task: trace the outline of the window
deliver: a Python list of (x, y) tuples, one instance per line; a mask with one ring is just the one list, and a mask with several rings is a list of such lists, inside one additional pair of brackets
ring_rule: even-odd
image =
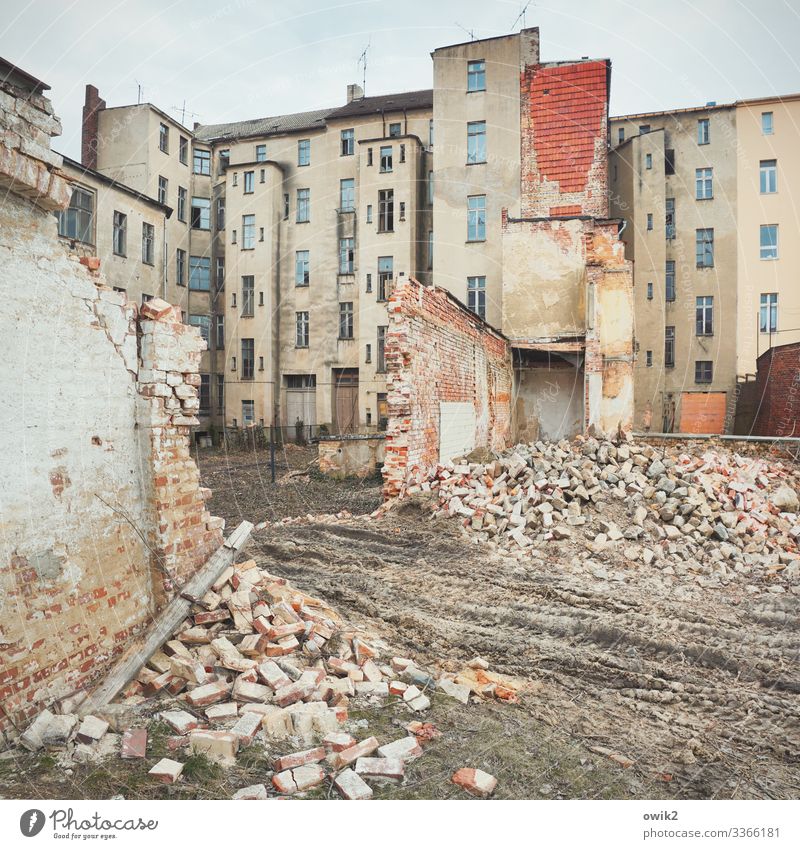
[(243, 189), (244, 193), (254, 193), (254, 171), (244, 171), (244, 187)]
[(232, 172), (231, 181), (233, 186), (237, 186), (238, 184), (238, 172)]
[(486, 301), (485, 284), (486, 280), (485, 276), (470, 276), (468, 279), (468, 308), (475, 313), (481, 318), (485, 320), (486, 314)]
[(143, 223), (142, 228), (142, 261), (147, 264), (154, 265), (154, 254), (155, 232), (154, 224)]
[(355, 208), (355, 180), (352, 178), (340, 180), (340, 210), (345, 211), (353, 211)]
[(698, 145), (704, 145), (709, 143), (710, 139), (710, 122), (708, 118), (698, 120), (697, 128), (698, 140)]
[(225, 262), (224, 257), (217, 257), (215, 261), (215, 283), (217, 291), (221, 291), (224, 286), (225, 274)]
[(625, 139), (625, 129), (624, 127), (620, 127), (619, 129), (618, 127), (618, 144), (621, 144)]
[(475, 60), (467, 63), (467, 92), (485, 91), (485, 60)]
[(215, 316), (215, 345), (216, 349), (220, 350), (224, 349), (225, 345), (224, 322), (224, 315), (220, 314)]
[(178, 187), (177, 208), (177, 219), (185, 223), (186, 219), (186, 211), (187, 189), (183, 187)]
[[(218, 157), (218, 174), (223, 175), (225, 174), (230, 164), (230, 153), (229, 149), (219, 150)], [(236, 173), (233, 176), (233, 184), (236, 185)]]
[(379, 205), (378, 232), (389, 232), (393, 231), (394, 215), (394, 193), (392, 189), (379, 191)]
[(209, 291), (210, 285), (210, 257), (190, 256), (189, 261), (189, 286), (190, 290), (199, 291)]
[(405, 144), (399, 144), (399, 163), (405, 163), (406, 159), (406, 148)]
[(203, 339), (208, 346), (210, 334), (210, 316), (206, 315), (201, 315), (189, 314), (189, 323), (190, 325), (198, 328)]
[(242, 301), (241, 299), (242, 309), (241, 314), (245, 317), (252, 317), (254, 314), (254, 303), (255, 299), (254, 284), (254, 275), (242, 276)]
[(378, 284), (377, 301), (386, 301), (388, 298), (388, 286), (392, 280), (393, 276), (393, 257), (390, 256), (378, 257)]
[(309, 285), (310, 275), (310, 254), (309, 250), (296, 251), (295, 274), (295, 286), (305, 286)]
[(762, 293), (760, 296), (760, 332), (765, 333), (773, 333), (777, 332), (777, 317), (778, 297), (777, 293)]
[(372, 346), (369, 342), (365, 346), (365, 363), (372, 363)]
[(676, 236), (675, 198), (665, 198), (665, 235), (667, 240), (673, 240)]
[(386, 334), (388, 327), (386, 326), (378, 326), (377, 331), (377, 344), (376, 348), (377, 352), (377, 357), (376, 370), (379, 372), (385, 372), (385, 344)]
[(236, 229), (232, 229), (231, 234), (231, 244), (237, 244), (237, 231)]
[(160, 123), (159, 128), (159, 148), (162, 152), (167, 153), (169, 152), (169, 129), (167, 125), (163, 123)]
[(257, 162), (263, 162), (267, 160), (267, 151), (266, 144), (257, 144), (255, 147), (255, 158)]
[(343, 238), (339, 240), (339, 274), (354, 274), (354, 238)]
[(150, 294), (142, 293), (141, 298), (141, 304), (143, 305), (148, 302), (152, 300), (154, 296)]
[(646, 169), (650, 170), (651, 168), (652, 170), (652, 155), (651, 153), (647, 153), (645, 158), (646, 164)]
[(760, 163), (760, 192), (764, 194), (777, 192), (777, 160), (762, 160)]
[(193, 173), (201, 175), (210, 175), (210, 151), (195, 148), (193, 155)]
[(210, 199), (206, 198), (192, 197), (191, 208), (191, 227), (195, 229), (210, 230), (210, 207), (211, 209)]
[(434, 122), (432, 118), (429, 121), (429, 147), (432, 148), (434, 144)]
[(676, 283), (675, 260), (666, 260), (665, 277), (665, 301), (670, 302), (674, 302), (676, 299)]
[(428, 203), (432, 206), (434, 199), (434, 174), (433, 170), (429, 170), (428, 173), (427, 190), (428, 188)]
[(225, 197), (218, 197), (216, 205), (216, 226), (217, 230), (222, 230), (225, 226)]
[(696, 335), (701, 336), (708, 336), (713, 335), (713, 296), (698, 296), (696, 299)]
[(405, 203), (400, 201), (399, 206), (399, 220), (401, 221), (405, 221)]
[(242, 422), (243, 426), (248, 426), (255, 423), (255, 404), (254, 400), (242, 400)]
[(647, 350), (646, 353), (646, 366), (648, 367), (652, 367), (653, 363), (653, 354), (652, 350)]
[(428, 270), (433, 270), (433, 252), (434, 244), (433, 231), (429, 229), (428, 234)]
[(206, 374), (200, 374), (201, 381), (199, 389), (199, 404), (200, 412), (203, 413), (208, 414), (211, 405), (210, 396), (210, 375)]
[(652, 301), (653, 297), (653, 283), (648, 281), (647, 286), (647, 299)]
[(486, 195), (468, 196), (468, 241), (485, 241), (486, 237)]
[(306, 166), (310, 165), (310, 140), (308, 139), (298, 140), (298, 166)]
[(251, 214), (242, 216), (242, 241), (241, 246), (242, 250), (249, 250), (254, 248), (255, 244), (255, 215)]
[(398, 122), (394, 123), (389, 123), (389, 137), (398, 137), (402, 135), (402, 127), (401, 123)]
[(305, 311), (303, 312), (296, 312), (296, 347), (301, 348), (307, 348), (309, 345), (309, 313)]
[(80, 187), (74, 187), (68, 208), (57, 213), (59, 235), (63, 237), (77, 240), (86, 243), (94, 244), (94, 194)]
[(176, 282), (178, 286), (186, 286), (186, 251), (182, 249), (177, 249), (176, 254)]
[(711, 383), (713, 379), (713, 361), (695, 361), (695, 383)]
[(265, 183), (266, 173), (266, 169), (262, 168), (260, 170), (260, 183)]
[(366, 278), (366, 284), (365, 291), (369, 293), (370, 292), (372, 292), (372, 275), (371, 273), (367, 273)]
[(354, 311), (352, 302), (339, 302), (339, 339), (352, 339), (354, 335)]
[(387, 393), (377, 393), (377, 400), (378, 431), (386, 431), (388, 424), (388, 397)]
[(296, 219), (297, 223), (305, 223), (310, 221), (310, 189), (306, 188), (302, 189), (297, 189), (297, 208)]
[(696, 168), (696, 199), (709, 199), (713, 197), (713, 168)]
[(373, 217), (373, 208), (372, 204), (368, 204), (366, 208), (366, 223), (372, 223)]
[(354, 155), (354, 129), (350, 128), (341, 131), (341, 144), (340, 155), (345, 156)]
[(381, 146), (379, 152), (380, 172), (383, 173), (391, 172), (393, 170), (392, 151), (392, 146)]
[(113, 253), (120, 256), (126, 256), (127, 219), (126, 215), (118, 211), (114, 211), (113, 216)]
[(647, 213), (646, 226), (648, 231), (652, 231), (653, 229), (653, 214), (651, 213)]
[(773, 134), (773, 112), (763, 112), (761, 115), (761, 120), (762, 134), (767, 135)]
[(260, 226), (259, 231), (259, 241), (262, 242), (264, 241), (264, 228)]
[(158, 182), (157, 199), (159, 203), (166, 205), (167, 201), (168, 181), (165, 177), (159, 176), (158, 178)]
[(179, 138), (179, 159), (180, 163), (186, 165), (188, 162), (188, 138), (181, 136)]
[(217, 412), (221, 414), (224, 412), (224, 374), (216, 374), (216, 390)]
[(253, 379), (254, 375), (255, 356), (254, 353), (254, 338), (241, 338), (241, 379), (246, 380)]
[(468, 122), (467, 127), (467, 164), (485, 163), (486, 159), (486, 124), (484, 120), (479, 122)]
[(714, 267), (714, 228), (696, 229), (696, 264), (698, 268), (709, 267)]
[(675, 149), (665, 149), (665, 175), (675, 175)]
[(760, 225), (760, 259), (765, 260), (778, 259), (778, 225)]
[(288, 221), (289, 215), (289, 207), (290, 203), (289, 198), (289, 193), (284, 193), (283, 198), (283, 219)]
[(372, 166), (373, 164), (373, 150), (371, 147), (367, 149), (367, 166)]
[(664, 363), (665, 367), (675, 367), (675, 326), (667, 326), (665, 329), (665, 346)]

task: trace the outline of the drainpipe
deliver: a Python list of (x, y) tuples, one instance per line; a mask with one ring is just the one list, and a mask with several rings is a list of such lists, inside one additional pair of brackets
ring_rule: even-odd
[(279, 427), (280, 417), (280, 367), (281, 323), (280, 319), (281, 311), (281, 229), (283, 222), (282, 210), (283, 206), (284, 174), (281, 168), (277, 168), (282, 180), (278, 181), (279, 203), (272, 206), (276, 211), (276, 224), (275, 251), (273, 259), (274, 279), (273, 330), (272, 359), (273, 398), (273, 428)]
[(162, 269), (162, 296), (163, 300), (167, 301), (167, 275), (168, 271), (167, 248), (167, 240), (166, 225), (167, 217), (162, 212), (163, 236), (163, 246)]

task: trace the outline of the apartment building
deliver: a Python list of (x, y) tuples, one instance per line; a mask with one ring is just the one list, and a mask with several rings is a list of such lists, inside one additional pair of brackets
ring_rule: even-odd
[(732, 431), (743, 386), (755, 370), (756, 357), (775, 344), (792, 342), (800, 338), (800, 305), (793, 274), (798, 258), (793, 238), (779, 244), (779, 233), (797, 233), (798, 213), (787, 190), (800, 176), (794, 154), (800, 141), (798, 95), (619, 117), (611, 119), (611, 212), (625, 220), (626, 255), (634, 262), (637, 357), (635, 369), (635, 427), (644, 429), (700, 433)]

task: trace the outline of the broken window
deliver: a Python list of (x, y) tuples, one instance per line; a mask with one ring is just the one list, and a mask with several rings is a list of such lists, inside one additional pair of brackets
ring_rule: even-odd
[(760, 296), (760, 332), (765, 333), (777, 333), (777, 319), (778, 297), (778, 293), (762, 293)]
[(159, 148), (162, 152), (167, 153), (169, 152), (169, 129), (167, 125), (163, 123), (160, 123), (159, 128)]
[(713, 228), (696, 229), (696, 264), (698, 268), (710, 267), (714, 267), (714, 232)]
[(241, 338), (241, 379), (246, 380), (253, 379), (254, 375), (255, 356), (254, 353), (254, 338)]
[(195, 229), (210, 230), (210, 214), (211, 204), (209, 198), (192, 197), (191, 208), (191, 227)]
[(66, 210), (58, 211), (56, 215), (58, 222), (58, 232), (60, 236), (90, 244), (94, 244), (94, 193), (77, 186), (73, 190), (69, 206)]
[(665, 149), (665, 175), (675, 175), (675, 149)]
[(354, 274), (354, 239), (353, 237), (339, 239), (339, 274)]
[(713, 379), (713, 361), (695, 361), (695, 383), (711, 383)]
[(713, 296), (698, 296), (696, 299), (696, 335), (701, 336), (708, 336), (713, 335)]
[(298, 166), (306, 166), (310, 165), (310, 140), (308, 139), (298, 140)]
[(142, 228), (142, 261), (147, 264), (154, 265), (154, 254), (155, 232), (154, 224), (143, 223)]
[(190, 256), (189, 265), (189, 286), (190, 290), (199, 291), (209, 291), (210, 285), (210, 257)]
[(385, 361), (385, 345), (387, 326), (378, 326), (377, 331), (377, 361), (376, 368), (378, 372), (385, 372), (386, 368)]
[(354, 129), (350, 128), (341, 131), (341, 148), (340, 155), (344, 156), (353, 155), (354, 153)]
[(201, 175), (210, 175), (210, 151), (195, 148), (193, 156), (193, 173)]
[(180, 286), (185, 286), (186, 282), (185, 278), (186, 272), (186, 251), (181, 249), (177, 249), (176, 254), (176, 284)]
[(254, 314), (254, 276), (248, 275), (242, 277), (242, 316), (251, 318)]
[(393, 257), (390, 256), (378, 257), (378, 284), (377, 301), (384, 301), (388, 299), (388, 288), (393, 278)]
[(220, 414), (224, 412), (224, 374), (216, 374), (216, 388), (217, 410)]
[(467, 92), (485, 91), (485, 60), (474, 60), (467, 63)]
[(215, 347), (219, 350), (223, 350), (225, 346), (224, 325), (224, 315), (219, 314), (215, 316)]
[(206, 315), (189, 314), (189, 324), (199, 329), (203, 339), (208, 345), (210, 333), (210, 316)]
[(183, 136), (179, 136), (179, 160), (182, 164), (186, 165), (188, 162), (188, 139)]
[(113, 253), (120, 256), (126, 256), (127, 220), (127, 215), (114, 210), (113, 217)]
[(484, 241), (486, 238), (486, 195), (468, 196), (468, 241)]
[(352, 302), (339, 302), (339, 339), (352, 339), (354, 336), (354, 311)]
[(667, 326), (665, 329), (665, 348), (664, 363), (665, 367), (674, 367), (675, 363), (675, 326)]
[(203, 413), (208, 414), (211, 405), (210, 396), (210, 375), (206, 374), (201, 374), (200, 377), (201, 382), (199, 388), (199, 407), (201, 414)]
[(295, 274), (295, 286), (308, 286), (310, 278), (310, 250), (296, 251)]
[(770, 225), (760, 225), (760, 259), (770, 260), (778, 258), (778, 224), (772, 224)]
[(665, 234), (667, 240), (673, 240), (676, 236), (675, 203), (675, 198), (665, 198)]
[(402, 126), (401, 122), (389, 123), (389, 137), (399, 137), (402, 133)]
[(247, 400), (242, 400), (242, 422), (243, 426), (248, 426), (255, 423), (255, 404), (254, 400), (249, 399)]
[(709, 199), (713, 197), (713, 169), (709, 167), (707, 168), (697, 168), (695, 181), (696, 183), (696, 199)]
[(481, 318), (485, 320), (486, 316), (486, 280), (485, 276), (470, 276), (468, 279), (468, 308), (475, 313)]
[(309, 345), (309, 311), (303, 311), (301, 312), (296, 312), (296, 347), (301, 348), (307, 348)]
[(389, 232), (393, 231), (394, 215), (394, 194), (393, 189), (379, 190), (379, 205), (378, 232)]
[(467, 164), (473, 164), (484, 163), (486, 160), (486, 121), (480, 121), (467, 123)]

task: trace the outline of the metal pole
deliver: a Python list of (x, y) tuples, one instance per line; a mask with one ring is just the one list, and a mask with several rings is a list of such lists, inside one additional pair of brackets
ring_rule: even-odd
[(275, 452), (274, 431), (273, 426), (270, 426), (270, 460), (271, 478), (271, 482), (275, 484), (276, 475), (275, 456)]

